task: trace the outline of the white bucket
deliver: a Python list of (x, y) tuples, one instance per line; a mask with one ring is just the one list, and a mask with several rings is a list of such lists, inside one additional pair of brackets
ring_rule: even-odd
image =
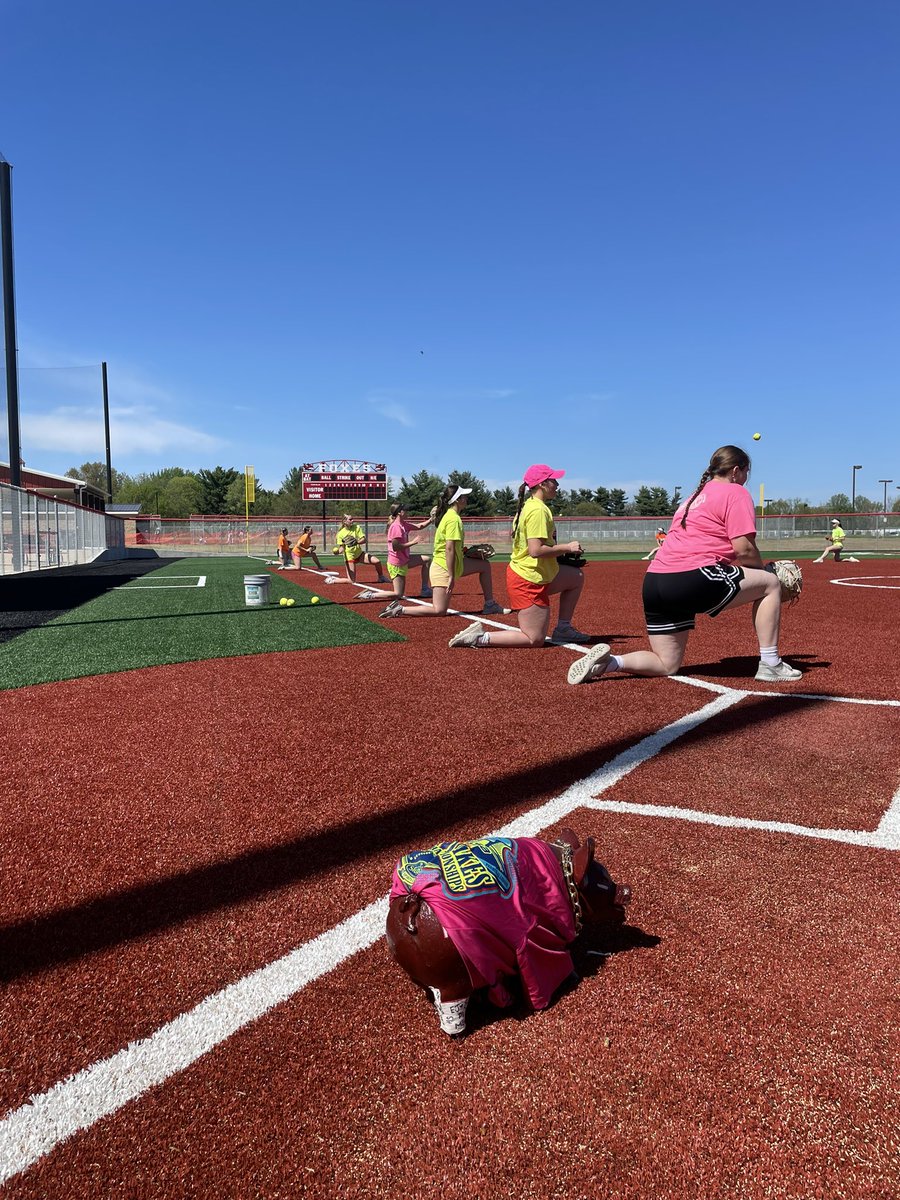
[(244, 575), (245, 601), (246, 606), (263, 606), (269, 602), (269, 586), (271, 578), (271, 574), (262, 574), (258, 575)]

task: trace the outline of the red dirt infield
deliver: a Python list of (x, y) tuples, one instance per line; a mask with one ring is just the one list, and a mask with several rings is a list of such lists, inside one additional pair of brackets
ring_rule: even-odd
[[(8, 1175), (3, 1196), (392, 1196), (403, 1186), (455, 1196), (564, 1197), (895, 1197), (898, 1193), (896, 1092), (897, 849), (889, 836), (863, 843), (899, 804), (900, 666), (894, 657), (899, 591), (836, 587), (848, 564), (806, 565), (802, 603), (785, 613), (781, 651), (807, 673), (781, 690), (752, 681), (756, 658), (748, 609), (697, 624), (682, 681), (615, 677), (584, 688), (564, 682), (573, 651), (446, 650), (460, 618), (393, 622), (407, 643), (214, 660), (0, 692), (7, 746), (0, 944), (0, 1162)], [(634, 890), (629, 931), (575, 947), (581, 980), (541, 1015), (475, 1008), (472, 1034), (457, 1044), (442, 1034), (426, 1001), (392, 963), (379, 939), (235, 1030), (98, 1120), (71, 1118), (82, 1131), (30, 1142), (13, 1120), (29, 1099), (161, 1032), (202, 1002), (332, 929), (384, 895), (398, 854), (445, 839), (491, 833), (579, 785), (684, 716), (698, 723), (664, 749), (640, 751), (634, 770), (598, 787), (605, 804), (661, 806), (639, 811), (588, 808), (592, 785), (564, 823), (598, 838), (598, 857)], [(639, 563), (590, 564), (576, 623), (621, 650), (643, 645)], [(856, 572), (900, 576), (891, 564), (864, 563)], [(345, 603), (351, 587), (322, 587), (321, 593)], [(82, 1104), (77, 1079), (59, 1103)], [(723, 694), (735, 701), (710, 716), (705, 708)], [(375, 620), (382, 600), (356, 606)], [(494, 567), (496, 594), (503, 597), (503, 566)], [(675, 820), (663, 806), (696, 814)]]

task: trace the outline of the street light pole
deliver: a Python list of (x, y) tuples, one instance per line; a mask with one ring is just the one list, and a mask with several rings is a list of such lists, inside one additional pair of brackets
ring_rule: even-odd
[(882, 524), (883, 534), (886, 529), (887, 519), (887, 485), (894, 482), (892, 479), (883, 479), (878, 481), (884, 484), (883, 515), (884, 519)]
[(861, 464), (853, 465), (852, 472), (852, 487), (851, 510), (854, 514), (855, 512), (856, 484), (855, 479), (857, 471), (863, 469)]

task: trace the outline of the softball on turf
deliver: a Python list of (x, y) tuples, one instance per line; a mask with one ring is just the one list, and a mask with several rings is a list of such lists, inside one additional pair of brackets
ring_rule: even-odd
[(757, 432), (753, 434), (753, 440), (757, 440), (756, 441), (760, 440), (761, 436), (762, 435), (758, 432)]
[(295, 599), (293, 598), (288, 598), (286, 601), (287, 606), (294, 606), (295, 604)]
[(320, 602), (320, 598), (316, 595), (314, 595), (311, 599), (311, 604), (317, 604)]
[(288, 600), (286, 597), (282, 597), (279, 601), (280, 606), (284, 607), (288, 605)]

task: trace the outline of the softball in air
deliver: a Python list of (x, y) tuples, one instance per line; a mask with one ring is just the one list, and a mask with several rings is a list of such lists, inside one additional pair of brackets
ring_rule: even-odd
[(288, 599), (285, 597), (281, 597), (279, 601), (280, 606), (285, 607), (288, 603)]
[(753, 440), (757, 440), (756, 441), (760, 440), (761, 436), (762, 435), (758, 432), (757, 432), (753, 434)]
[(319, 596), (315, 595), (311, 598), (311, 604), (317, 604), (321, 601), (320, 600)]

